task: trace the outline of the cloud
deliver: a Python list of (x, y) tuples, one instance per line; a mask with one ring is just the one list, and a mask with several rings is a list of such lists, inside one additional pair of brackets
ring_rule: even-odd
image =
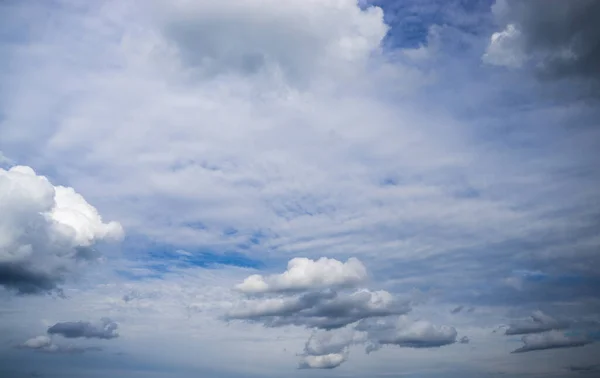
[(530, 60), (542, 72), (553, 77), (579, 76), (598, 79), (600, 61), (600, 47), (597, 42), (600, 38), (600, 27), (596, 21), (600, 14), (600, 4), (593, 0), (564, 1), (552, 0), (541, 2), (532, 1), (526, 2), (511, 0), (498, 0), (492, 9), (499, 23), (505, 25), (505, 29), (493, 34), (483, 59), (487, 63), (510, 67), (520, 67)]
[(317, 260), (313, 260), (306, 258), (297, 258), (291, 259), (288, 263), (287, 270), (281, 274), (264, 277), (260, 275), (253, 275), (247, 278), (240, 284), (235, 287), (245, 293), (259, 293), (312, 290), (324, 288), (338, 287), (341, 288), (354, 286), (364, 281), (367, 277), (367, 271), (363, 264), (356, 258), (350, 258), (345, 263), (337, 260), (323, 257)]
[(382, 345), (396, 345), (401, 347), (416, 348), (434, 348), (452, 344), (456, 342), (457, 332), (454, 327), (446, 326), (436, 326), (427, 321), (421, 320), (413, 322), (404, 317), (398, 318), (365, 320), (358, 324), (356, 329), (360, 331), (367, 332), (369, 343), (366, 350), (369, 352), (379, 349)]
[(406, 313), (410, 311), (409, 303), (396, 300), (391, 294), (385, 291), (373, 291), (362, 289), (351, 293), (339, 293), (332, 290), (308, 293), (291, 297), (267, 298), (254, 299), (243, 302), (228, 313), (226, 319), (242, 319), (261, 323), (269, 327), (278, 327), (290, 325), (303, 326), (310, 328), (331, 329), (340, 328), (363, 319), (374, 317), (381, 317)]
[(539, 333), (552, 330), (560, 330), (568, 327), (568, 323), (559, 321), (547, 315), (540, 311), (535, 311), (531, 316), (531, 321), (523, 321), (509, 325), (505, 332), (506, 335), (519, 335), (524, 334)]
[(459, 306), (455, 308), (450, 311), (451, 314), (456, 314), (460, 312), (464, 309), (464, 306), (460, 305), (462, 306)]
[(315, 356), (304, 356), (303, 361), (299, 364), (299, 368), (304, 369), (332, 369), (337, 367), (343, 363), (347, 358), (345, 354), (337, 353), (333, 353), (331, 354)]
[(347, 360), (349, 352), (349, 346), (360, 343), (365, 341), (351, 328), (344, 328), (340, 329), (327, 331), (317, 331), (312, 334), (305, 345), (303, 356), (298, 368), (313, 368), (324, 369), (334, 368), (338, 366), (342, 363)]
[(459, 343), (463, 344), (467, 344), (470, 343), (470, 340), (468, 336), (464, 336), (460, 338)]
[(44, 336), (39, 336), (29, 339), (22, 344), (23, 347), (33, 349), (38, 349), (50, 347), (52, 345), (52, 341), (50, 337), (43, 335)]
[(342, 1), (326, 0), (318, 2), (308, 2), (301, 0), (281, 1), (269, 0), (265, 1), (223, 2), (181, 2), (155, 1), (157, 17), (167, 38), (174, 42), (185, 63), (200, 72), (202, 76), (279, 74), (288, 82), (304, 82), (323, 72), (337, 74), (353, 70), (379, 49), (380, 43), (388, 30), (383, 20), (383, 13), (379, 7), (359, 8), (355, 1)]
[(25, 349), (29, 349), (34, 350), (39, 352), (50, 353), (78, 354), (90, 351), (101, 351), (102, 349), (98, 347), (80, 347), (69, 345), (65, 346), (59, 345), (53, 343), (51, 338), (47, 336), (43, 335), (29, 339), (22, 344), (18, 346), (18, 348)]
[(545, 333), (523, 336), (522, 340), (524, 344), (521, 348), (516, 349), (511, 353), (521, 353), (533, 351), (560, 348), (580, 347), (591, 343), (592, 341), (586, 337), (574, 335), (570, 335), (566, 333), (557, 331), (550, 331)]
[(80, 262), (91, 258), (94, 245), (98, 242), (117, 240), (124, 234), (121, 225), (115, 222), (104, 223), (95, 208), (86, 202), (82, 196), (69, 187), (53, 186), (46, 177), (37, 175), (30, 167), (16, 166), (6, 170), (0, 168), (0, 207), (2, 214), (0, 221), (0, 285), (27, 294), (54, 289), (68, 274), (76, 270)]
[(93, 324), (89, 322), (78, 321), (76, 322), (59, 322), (48, 328), (47, 332), (52, 335), (57, 334), (67, 338), (87, 338), (110, 339), (116, 338), (120, 335), (117, 332), (118, 324), (107, 318), (103, 318), (99, 324)]

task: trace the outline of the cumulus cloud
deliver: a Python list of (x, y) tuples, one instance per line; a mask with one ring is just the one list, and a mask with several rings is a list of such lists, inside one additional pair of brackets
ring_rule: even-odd
[(120, 336), (117, 332), (118, 324), (107, 318), (103, 318), (97, 325), (90, 322), (76, 321), (78, 322), (59, 322), (48, 328), (47, 333), (53, 335), (60, 335), (66, 338), (87, 338), (112, 339)]
[(364, 281), (367, 277), (367, 271), (363, 264), (356, 258), (349, 258), (345, 263), (334, 259), (323, 257), (317, 260), (313, 260), (306, 258), (297, 258), (291, 259), (288, 263), (287, 270), (281, 274), (264, 277), (261, 275), (253, 275), (247, 278), (240, 284), (235, 287), (245, 293), (259, 293), (292, 291), (311, 290), (334, 287), (347, 287), (354, 286)]
[(311, 369), (332, 369), (337, 367), (343, 363), (347, 358), (346, 354), (338, 353), (333, 353), (331, 354), (315, 356), (305, 356), (299, 365), (299, 368), (304, 369), (310, 368)]
[(531, 315), (531, 319), (527, 321), (522, 321), (511, 324), (509, 326), (505, 331), (505, 335), (517, 335), (537, 333), (546, 332), (546, 331), (563, 329), (568, 327), (568, 323), (559, 321), (547, 315), (541, 311), (536, 311)]
[(483, 59), (487, 63), (511, 67), (519, 67), (530, 61), (546, 74), (558, 77), (569, 76), (581, 76), (597, 78), (600, 71), (600, 46), (597, 42), (600, 38), (600, 27), (597, 20), (600, 15), (600, 3), (594, 0), (584, 0), (564, 1), (560, 0), (532, 1), (498, 0), (492, 9), (496, 19), (506, 28), (493, 34)]
[(348, 359), (349, 352), (349, 347), (354, 344), (358, 344), (363, 343), (366, 339), (361, 333), (357, 333), (353, 328), (348, 327), (340, 329), (325, 331), (317, 331), (313, 333), (306, 343), (302, 359), (299, 365), (300, 368), (335, 368)]
[(521, 348), (516, 349), (511, 353), (521, 353), (533, 351), (560, 348), (567, 348), (584, 346), (592, 342), (589, 338), (577, 335), (570, 335), (566, 333), (558, 331), (550, 331), (545, 333), (522, 336), (522, 340), (524, 344)]
[(418, 348), (434, 348), (452, 344), (456, 342), (457, 332), (454, 327), (446, 326), (436, 326), (425, 320), (420, 320), (413, 322), (405, 317), (398, 318), (378, 319), (367, 320), (358, 324), (357, 330), (367, 332), (369, 341), (367, 348), (368, 352), (379, 349), (383, 345), (396, 345), (401, 347)]
[(470, 340), (468, 336), (464, 336), (460, 338), (459, 342), (462, 344), (466, 344), (470, 343)]
[(310, 328), (331, 329), (340, 328), (366, 318), (404, 314), (410, 311), (410, 307), (408, 303), (396, 299), (389, 293), (385, 291), (373, 291), (362, 289), (351, 293), (341, 293), (331, 290), (308, 293), (291, 297), (264, 298), (249, 300), (244, 302), (228, 313), (227, 319), (243, 319), (261, 323), (269, 327), (277, 327), (290, 325), (305, 326)]
[(37, 175), (30, 167), (16, 166), (6, 170), (0, 168), (0, 209), (2, 213), (0, 220), (0, 284), (21, 293), (34, 293), (53, 289), (64, 279), (67, 274), (75, 270), (80, 262), (91, 258), (94, 245), (99, 241), (119, 240), (123, 234), (121, 224), (114, 222), (104, 223), (97, 210), (72, 188), (52, 185), (46, 177)]

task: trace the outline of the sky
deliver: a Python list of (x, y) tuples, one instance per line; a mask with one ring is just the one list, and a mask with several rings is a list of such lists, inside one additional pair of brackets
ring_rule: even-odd
[(0, 377), (102, 378), (107, 377), (372, 377), (376, 378), (591, 377), (600, 375), (600, 155), (600, 2), (589, 0), (516, 1), (512, 0), (97, 0), (1, 0), (0, 13)]

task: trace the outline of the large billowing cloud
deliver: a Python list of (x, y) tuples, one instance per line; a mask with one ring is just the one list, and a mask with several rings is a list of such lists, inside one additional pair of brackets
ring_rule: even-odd
[(251, 275), (235, 288), (245, 293), (260, 293), (290, 291), (309, 290), (333, 287), (346, 287), (353, 286), (362, 282), (367, 278), (367, 271), (363, 264), (356, 258), (350, 258), (346, 263), (336, 260), (323, 257), (315, 261), (307, 258), (295, 258), (289, 261), (287, 269), (284, 273), (265, 277), (258, 275)]
[(93, 257), (93, 247), (99, 241), (121, 239), (123, 232), (120, 224), (115, 222), (104, 223), (95, 208), (85, 201), (82, 196), (69, 187), (53, 186), (46, 177), (37, 175), (30, 167), (16, 166), (8, 170), (0, 169), (0, 210), (2, 214), (0, 218), (0, 285), (16, 290), (21, 293), (32, 293), (54, 289), (70, 273), (76, 270), (80, 263)]
[(600, 16), (600, 2), (593, 0), (578, 0), (566, 1), (558, 0), (536, 1), (498, 0), (492, 9), (499, 23), (505, 26), (503, 30), (493, 34), (486, 52), (483, 58), (486, 63), (512, 67), (520, 67), (530, 61), (546, 74), (558, 77), (567, 76), (581, 76), (599, 79), (600, 68), (600, 26), (597, 21)]
[(117, 331), (118, 324), (107, 318), (103, 318), (97, 325), (90, 322), (79, 321), (73, 322), (59, 322), (48, 328), (47, 333), (53, 335), (60, 335), (66, 338), (87, 338), (110, 339), (118, 337), (119, 335)]
[(580, 347), (591, 343), (592, 341), (588, 338), (584, 336), (558, 331), (550, 331), (543, 333), (523, 336), (522, 340), (524, 344), (521, 348), (514, 350), (513, 353), (521, 353), (539, 350), (562, 348)]
[(527, 321), (522, 321), (513, 323), (506, 329), (505, 334), (508, 335), (519, 335), (524, 334), (539, 333), (547, 331), (563, 329), (568, 327), (568, 323), (559, 321), (550, 316), (547, 315), (540, 311), (536, 311), (531, 315), (531, 319)]

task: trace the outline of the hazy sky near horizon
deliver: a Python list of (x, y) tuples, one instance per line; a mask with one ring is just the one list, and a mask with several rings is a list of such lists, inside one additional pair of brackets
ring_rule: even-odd
[(592, 377), (600, 373), (600, 159), (600, 2), (592, 0), (561, 1), (469, 0), (148, 0), (4, 0), (0, 2), (0, 340), (0, 376), (12, 377), (349, 377)]

